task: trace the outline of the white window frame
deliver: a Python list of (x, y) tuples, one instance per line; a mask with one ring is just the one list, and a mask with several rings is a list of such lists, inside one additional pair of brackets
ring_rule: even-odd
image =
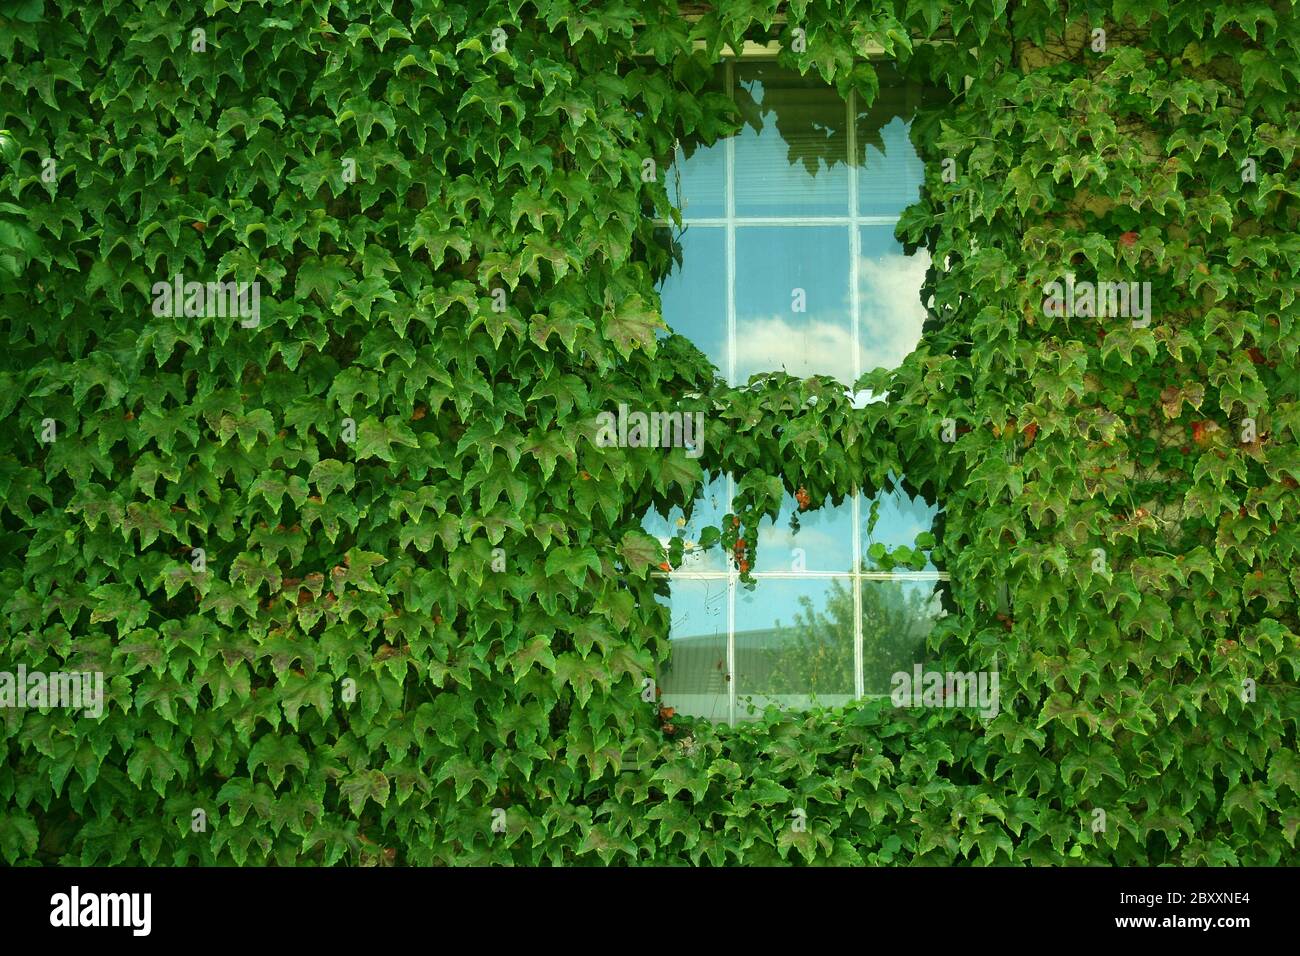
[[(736, 229), (754, 226), (845, 226), (849, 227), (850, 285), (853, 355), (853, 382), (861, 376), (860, 328), (861, 310), (858, 265), (861, 253), (860, 226), (897, 224), (900, 216), (861, 216), (858, 210), (858, 165), (853, 161), (856, 156), (857, 91), (851, 91), (846, 103), (849, 192), (849, 214), (844, 216), (755, 218), (735, 216), (735, 135), (725, 138), (725, 216), (692, 218), (687, 210), (682, 210), (682, 224), (725, 229), (727, 336), (727, 382), (734, 384), (737, 327), (736, 304)], [(864, 641), (862, 629), (862, 587), (867, 581), (950, 581), (947, 571), (862, 571), (861, 526), (863, 511), (860, 488), (850, 496), (851, 506), (853, 564), (851, 571), (752, 571), (751, 576), (758, 581), (788, 579), (849, 579), (852, 587), (854, 614), (854, 699), (885, 696), (864, 694)], [(681, 569), (654, 575), (672, 580), (709, 580), (727, 583), (727, 724), (734, 726), (737, 721), (738, 701), (736, 681), (736, 594), (740, 574), (730, 563), (727, 571), (696, 571)], [(780, 44), (747, 42), (740, 55), (724, 57), (726, 95), (735, 101), (735, 65), (737, 61), (775, 61)], [(726, 475), (726, 514), (732, 511), (735, 494), (734, 477)], [(676, 224), (657, 218), (656, 224), (671, 228)], [(871, 52), (883, 54), (882, 48)]]

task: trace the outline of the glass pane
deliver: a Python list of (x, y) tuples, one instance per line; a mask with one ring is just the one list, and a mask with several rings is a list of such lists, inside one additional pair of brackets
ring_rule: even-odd
[(867, 114), (859, 113), (858, 134), (861, 167), (858, 182), (859, 214), (866, 216), (899, 216), (905, 208), (919, 200), (924, 174), (924, 166), (909, 138), (909, 124), (896, 117), (891, 118), (881, 127), (872, 128), (864, 119)]
[[(726, 148), (725, 139), (705, 146), (695, 142), (681, 142), (676, 149), (672, 165), (667, 172), (666, 188), (670, 200), (681, 212), (684, 219), (719, 218), (726, 216)], [(707, 92), (725, 93), (725, 65), (719, 64), (715, 67), (712, 80), (704, 87)]]
[(661, 282), (660, 291), (664, 318), (671, 330), (688, 338), (716, 364), (725, 377), (728, 366), (727, 356), (726, 231), (721, 227), (690, 226), (676, 238), (681, 248), (682, 260)]
[(753, 591), (736, 590), (736, 641), (737, 719), (745, 719), (769, 704), (798, 709), (814, 704), (834, 707), (852, 700), (854, 692), (853, 616), (852, 579), (846, 578), (804, 580), (762, 579)]
[(770, 63), (749, 63), (735, 66), (735, 97), (746, 124), (735, 141), (735, 214), (741, 217), (848, 216), (847, 109), (841, 97), (816, 74), (804, 77)]
[(662, 705), (672, 707), (683, 715), (725, 721), (729, 717), (727, 667), (728, 584), (726, 580), (703, 580), (673, 579), (671, 585), (671, 657), (660, 666), (658, 678)]
[[(899, 488), (892, 492), (878, 494), (874, 499), (860, 498), (861, 532), (861, 549), (864, 571), (880, 570), (879, 565), (869, 556), (871, 545), (878, 542), (891, 549), (901, 546), (914, 547), (917, 534), (931, 530), (938, 511), (938, 506), (928, 504), (922, 497), (911, 498)], [(932, 571), (937, 570), (933, 562), (927, 559), (923, 570)]]
[(684, 219), (719, 218), (726, 216), (725, 180), (726, 172), (726, 146), (724, 140), (711, 146), (695, 148), (688, 159), (682, 146), (677, 149), (673, 165), (668, 172), (667, 190), (670, 200), (681, 212)]
[(865, 373), (880, 367), (896, 368), (919, 342), (926, 312), (919, 296), (931, 261), (927, 250), (921, 250), (911, 256), (904, 255), (900, 244), (893, 237), (893, 225), (861, 226), (858, 271), (860, 322), (859, 326), (860, 370)]
[(906, 84), (891, 65), (881, 64), (875, 67), (880, 84), (879, 92), (869, 107), (859, 105), (855, 119), (856, 161), (858, 167), (858, 212), (865, 216), (898, 216), (909, 205), (918, 201), (924, 176), (924, 165), (910, 139), (912, 121), (918, 107), (942, 104), (944, 97), (939, 89)]
[(894, 117), (881, 129), (868, 131), (859, 126), (859, 143), (865, 132), (872, 137), (866, 141), (862, 168), (858, 180), (859, 213), (865, 216), (898, 216), (908, 206), (919, 200), (924, 174), (924, 166), (909, 139), (909, 125), (900, 119)]
[(736, 229), (736, 383), (745, 383), (753, 374), (781, 370), (800, 378), (826, 373), (847, 384), (854, 380), (849, 277), (850, 252), (848, 228), (835, 226), (755, 226)]
[[(806, 512), (799, 512), (797, 503), (792, 496), (786, 494), (778, 520), (764, 519), (760, 524), (755, 571), (780, 572), (816, 571), (827, 572), (850, 572), (853, 566), (853, 525), (851, 500), (845, 500), (839, 507), (829, 506)], [(791, 516), (797, 517), (797, 527), (791, 524)]]
[(666, 519), (652, 508), (642, 521), (643, 530), (657, 538), (666, 548), (673, 536), (682, 536), (688, 549), (682, 565), (682, 570), (730, 572), (729, 564), (720, 546), (715, 546), (706, 552), (690, 550), (699, 540), (702, 529), (708, 526), (722, 528), (723, 518), (729, 509), (726, 478), (717, 478), (706, 487), (703, 496), (696, 501), (692, 517), (687, 521), (680, 507), (674, 506)]
[(864, 680), (864, 693), (868, 695), (889, 694), (893, 674), (899, 672), (912, 674), (914, 665), (926, 662), (925, 641), (935, 621), (943, 615), (940, 599), (941, 581), (899, 581), (861, 580)]

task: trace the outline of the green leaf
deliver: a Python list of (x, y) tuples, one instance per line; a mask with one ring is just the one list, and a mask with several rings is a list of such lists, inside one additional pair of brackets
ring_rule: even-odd
[(539, 665), (542, 669), (553, 673), (556, 669), (556, 659), (550, 648), (550, 643), (546, 637), (538, 636), (509, 656), (509, 664), (514, 677), (514, 683), (518, 684), (530, 671), (534, 665)]
[(329, 304), (345, 283), (353, 280), (354, 276), (342, 256), (327, 256), (323, 258), (309, 257), (298, 267), (295, 293), (296, 299), (305, 300), (314, 294), (322, 304)]
[(655, 332), (668, 330), (660, 314), (647, 306), (641, 296), (633, 294), (615, 306), (612, 312), (606, 312), (604, 322), (604, 335), (613, 342), (618, 352), (626, 359), (638, 348), (653, 357), (656, 346)]
[(600, 661), (590, 658), (584, 658), (572, 653), (565, 653), (557, 657), (554, 669), (554, 685), (557, 690), (567, 684), (573, 687), (579, 707), (585, 707), (591, 698), (594, 686), (608, 687), (609, 681), (608, 671)]
[(250, 775), (259, 767), (265, 767), (273, 788), (278, 790), (285, 777), (287, 770), (292, 767), (306, 775), (309, 765), (308, 756), (299, 742), (291, 737), (266, 734), (253, 745), (248, 754), (247, 764)]
[(398, 416), (391, 416), (382, 422), (374, 418), (367, 418), (358, 424), (355, 447), (356, 456), (358, 460), (374, 457), (393, 463), (397, 460), (392, 450), (394, 446), (419, 448), (419, 441), (409, 427)]
[(388, 777), (379, 770), (356, 771), (339, 783), (340, 794), (346, 799), (353, 815), (359, 816), (367, 800), (372, 800), (382, 808), (387, 805), (391, 789)]
[(644, 532), (630, 531), (625, 534), (619, 547), (619, 553), (631, 573), (642, 575), (648, 570), (659, 566), (665, 559), (663, 549), (658, 540)]

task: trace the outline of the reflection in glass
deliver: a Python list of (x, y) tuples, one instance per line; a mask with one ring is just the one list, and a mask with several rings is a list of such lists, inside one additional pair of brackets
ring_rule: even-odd
[(901, 244), (894, 239), (892, 225), (860, 226), (860, 255), (857, 267), (859, 294), (859, 368), (864, 374), (880, 367), (896, 369), (919, 342), (926, 313), (919, 294), (931, 261), (927, 250), (920, 250), (912, 256), (904, 256)]
[(673, 165), (668, 174), (667, 191), (670, 200), (686, 219), (699, 218), (720, 218), (726, 216), (726, 155), (724, 146), (696, 149), (688, 161), (680, 145), (676, 152)]
[(729, 713), (729, 690), (727, 669), (728, 585), (726, 579), (708, 580), (675, 579), (672, 585), (670, 640), (672, 656), (660, 667), (658, 678), (662, 705), (675, 708), (682, 715), (725, 721)]
[[(879, 493), (872, 500), (860, 495), (860, 524), (862, 537), (860, 543), (864, 571), (880, 570), (878, 566), (869, 556), (871, 545), (882, 542), (890, 550), (902, 546), (913, 548), (918, 534), (931, 531), (939, 508), (920, 497), (910, 498), (901, 488), (889, 493)], [(938, 570), (928, 558), (923, 569), (929, 571)]]
[[(838, 506), (828, 506), (801, 513), (794, 498), (786, 493), (777, 520), (764, 519), (760, 522), (755, 572), (796, 572), (802, 570), (820, 572), (846, 572), (853, 566), (853, 526), (852, 503), (847, 499)], [(797, 517), (797, 527), (791, 524), (791, 516)]]
[[(677, 143), (671, 167), (667, 171), (665, 184), (669, 199), (685, 219), (718, 218), (726, 216), (726, 143), (722, 141), (705, 145), (693, 140)], [(712, 80), (705, 85), (703, 92), (720, 94), (726, 91), (726, 64), (719, 63), (714, 67)]]
[[(912, 672), (914, 665), (927, 661), (925, 643), (935, 621), (943, 615), (939, 591), (942, 585), (936, 581), (861, 580), (864, 691), (866, 695), (889, 694), (892, 675), (899, 671)], [(842, 600), (842, 596), (836, 595), (835, 601)]]
[(728, 337), (726, 271), (726, 231), (721, 227), (689, 226), (676, 237), (681, 249), (681, 262), (661, 281), (660, 292), (663, 315), (671, 330), (688, 338), (725, 374), (727, 367), (727, 341)]
[(796, 709), (814, 705), (837, 706), (854, 698), (853, 605), (851, 580), (845, 578), (807, 580), (765, 579), (752, 591), (737, 591), (735, 649), (738, 699), (749, 698), (747, 705), (738, 704), (738, 718), (749, 716), (749, 708), (760, 711), (769, 704)]
[[(735, 642), (738, 698), (751, 698), (750, 704), (738, 707), (738, 716), (744, 718), (749, 705), (760, 711), (769, 703), (788, 709), (840, 705), (854, 698), (853, 622), (853, 579), (840, 578), (804, 580), (764, 579), (753, 592), (737, 591)], [(888, 694), (893, 673), (912, 670), (915, 664), (927, 661), (926, 641), (935, 622), (943, 615), (938, 581), (861, 580), (864, 694)]]
[(919, 200), (925, 167), (910, 139), (912, 121), (918, 108), (942, 105), (944, 97), (940, 90), (905, 83), (892, 65), (880, 64), (875, 67), (881, 88), (869, 107), (858, 103), (855, 125), (858, 213), (863, 216), (898, 216), (909, 205)]
[(754, 374), (780, 370), (801, 378), (816, 374), (829, 374), (846, 383), (854, 379), (849, 277), (848, 228), (835, 226), (749, 226), (736, 229), (736, 384), (744, 383)]
[[(672, 329), (690, 338), (735, 385), (757, 374), (783, 369), (793, 376), (831, 375), (846, 385), (875, 367), (896, 368), (917, 343), (926, 314), (919, 297), (930, 260), (924, 251), (907, 258), (893, 235), (896, 217), (919, 196), (925, 170), (909, 138), (918, 107), (936, 102), (943, 94), (904, 84), (891, 66), (877, 63), (880, 91), (871, 107), (846, 103), (816, 75), (803, 78), (770, 62), (750, 62), (726, 66), (744, 126), (732, 140), (678, 150), (666, 184), (687, 225), (677, 236), (681, 261), (660, 283), (665, 319)], [(940, 582), (901, 575), (884, 580), (871, 546), (915, 547), (917, 533), (931, 529), (938, 509), (899, 490), (869, 499), (861, 494), (837, 506), (801, 514), (788, 496), (777, 519), (760, 523), (756, 589), (738, 588), (729, 556), (719, 547), (690, 558), (671, 580), (671, 659), (659, 674), (664, 703), (684, 714), (725, 721), (732, 699), (742, 720), (750, 705), (794, 708), (845, 703), (860, 685), (867, 694), (888, 694), (892, 673), (925, 661), (925, 641), (940, 610)], [(665, 544), (674, 536), (697, 542), (705, 525), (720, 526), (730, 506), (724, 478), (712, 483), (689, 523), (680, 510), (647, 516), (643, 527)], [(855, 639), (861, 640), (863, 671), (856, 672)], [(735, 681), (728, 681), (728, 647), (735, 658)], [(856, 401), (886, 399), (863, 391)]]
[(656, 537), (666, 549), (674, 536), (681, 536), (687, 550), (681, 570), (728, 572), (730, 568), (721, 548), (715, 546), (707, 551), (692, 550), (699, 541), (703, 529), (710, 526), (720, 528), (728, 510), (726, 478), (717, 478), (706, 487), (701, 498), (696, 501), (691, 518), (686, 520), (682, 508), (674, 506), (666, 519), (652, 508), (643, 519), (642, 527), (645, 532)]
[(735, 67), (736, 100), (746, 124), (735, 140), (735, 212), (738, 217), (843, 216), (849, 212), (848, 189), (846, 106), (836, 91), (815, 75), (804, 76), (771, 63), (748, 63)]
[[(847, 385), (875, 367), (896, 368), (918, 342), (925, 312), (918, 298), (930, 260), (924, 251), (908, 258), (893, 237), (893, 221), (919, 194), (925, 169), (909, 137), (918, 108), (941, 102), (942, 92), (905, 83), (892, 65), (875, 64), (881, 88), (869, 108), (855, 100), (851, 157), (849, 106), (816, 75), (803, 77), (772, 62), (746, 62), (733, 65), (733, 95), (743, 122), (736, 137), (679, 155), (669, 177), (675, 182), (680, 174), (687, 221), (709, 218), (718, 232), (685, 239), (685, 262), (700, 256), (699, 278), (668, 279), (663, 311), (670, 326), (692, 339), (725, 373), (734, 354), (734, 384), (746, 383), (752, 375), (782, 369), (798, 377), (825, 373)], [(726, 327), (728, 262), (734, 266), (734, 326)], [(795, 289), (805, 290), (807, 311), (796, 311)], [(848, 227), (817, 223), (817, 217), (839, 217)], [(882, 398), (863, 391), (854, 397), (857, 404)]]
[[(736, 717), (747, 720), (769, 704), (796, 710), (815, 705), (834, 706), (852, 699), (855, 691), (854, 638), (855, 586), (861, 600), (862, 686), (866, 695), (887, 694), (893, 673), (926, 661), (926, 639), (942, 610), (939, 581), (907, 577), (914, 572), (902, 566), (891, 571), (897, 579), (854, 576), (854, 533), (861, 558), (857, 573), (879, 575), (883, 568), (870, 554), (873, 545), (916, 548), (918, 535), (933, 530), (939, 508), (899, 488), (801, 513), (788, 495), (776, 520), (764, 519), (760, 524), (756, 588), (738, 588), (731, 563), (718, 546), (688, 559), (681, 570), (708, 578), (672, 575), (671, 598), (660, 598), (671, 610), (672, 658), (660, 676), (665, 703), (688, 715), (727, 720), (731, 687), (727, 677), (729, 587), (735, 590), (734, 632)], [(689, 521), (677, 506), (665, 517), (651, 510), (641, 526), (666, 545), (675, 534), (689, 542), (698, 541), (704, 526), (722, 527), (728, 510), (726, 477), (718, 477), (706, 488)], [(922, 571), (938, 573), (927, 552)], [(802, 567), (796, 563), (793, 548), (804, 548)], [(798, 517), (798, 531), (790, 528), (790, 516)]]

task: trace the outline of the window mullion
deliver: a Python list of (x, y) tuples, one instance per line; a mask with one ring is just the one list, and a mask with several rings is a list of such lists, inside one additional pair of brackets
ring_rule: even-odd
[[(725, 199), (726, 227), (725, 247), (726, 251), (727, 313), (727, 381), (734, 386), (736, 377), (737, 324), (736, 320), (735, 203), (735, 136), (728, 136), (726, 140)], [(735, 606), (737, 578), (734, 570), (728, 576), (727, 684), (728, 704), (728, 724), (734, 726), (736, 722), (736, 679)], [(734, 64), (728, 59), (725, 68), (726, 94), (735, 102), (735, 81)], [(727, 514), (734, 510), (734, 479), (729, 471), (727, 478)]]
[(850, 284), (851, 338), (853, 351), (852, 365), (854, 384), (861, 374), (860, 311), (860, 284), (858, 274), (860, 255), (860, 238), (857, 219), (858, 207), (858, 168), (856, 162), (856, 91), (851, 90), (846, 101), (847, 125), (849, 211), (849, 247), (850, 261), (849, 276)]
[[(735, 136), (728, 136), (725, 141), (725, 223), (726, 235), (725, 240), (727, 299), (727, 375), (729, 384), (735, 386), (737, 332), (735, 283), (736, 279), (735, 232)], [(728, 97), (734, 100), (734, 65), (728, 60), (725, 69), (725, 82)]]
[[(853, 353), (851, 365), (856, 399), (856, 382), (861, 373), (860, 314), (860, 283), (858, 274), (860, 255), (860, 238), (857, 220), (858, 208), (858, 167), (856, 163), (856, 91), (851, 89), (846, 101), (849, 201), (849, 227), (851, 340)], [(861, 522), (860, 488), (853, 488), (851, 509), (852, 531), (852, 559), (854, 699), (861, 699), (864, 691), (864, 641), (862, 629), (862, 594), (863, 582), (858, 572), (862, 571), (860, 534)]]

